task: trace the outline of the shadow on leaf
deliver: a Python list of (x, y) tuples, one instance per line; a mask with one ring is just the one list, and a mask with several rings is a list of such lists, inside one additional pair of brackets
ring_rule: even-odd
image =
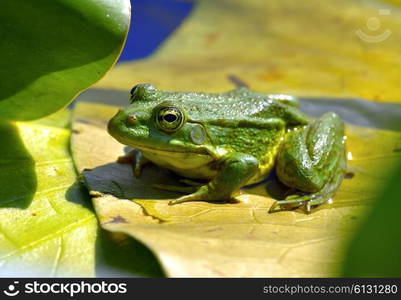
[[(95, 251), (95, 275), (98, 277), (163, 277), (165, 276), (158, 261), (150, 250), (137, 240), (120, 233), (114, 233), (103, 230), (99, 227), (96, 234)], [(93, 211), (94, 210), (86, 188), (80, 182), (76, 182), (66, 191), (66, 199), (70, 202), (83, 206)]]
[(96, 246), (96, 276), (101, 277), (117, 277), (124, 276), (147, 277), (163, 277), (165, 276), (158, 261), (152, 252), (140, 242), (122, 233), (115, 233), (100, 229), (99, 228)]
[(35, 162), (23, 143), (19, 135), (17, 127), (14, 124), (2, 122), (0, 125), (0, 134), (2, 138), (2, 144), (0, 148), (0, 181), (1, 185), (0, 194), (0, 207), (10, 207), (23, 209), (27, 208), (30, 204), (36, 191), (37, 185), (35, 170)]
[(162, 190), (154, 187), (155, 184), (162, 184), (176, 186), (181, 185), (171, 173), (152, 164), (148, 165), (144, 168), (140, 178), (135, 178), (132, 173), (132, 168), (130, 164), (110, 163), (108, 164), (102, 165), (91, 170), (84, 170), (83, 175), (88, 186), (90, 186), (91, 190), (112, 195), (118, 198), (127, 199), (132, 199), (136, 198), (145, 199), (169, 199), (176, 198), (181, 195), (180, 193)]

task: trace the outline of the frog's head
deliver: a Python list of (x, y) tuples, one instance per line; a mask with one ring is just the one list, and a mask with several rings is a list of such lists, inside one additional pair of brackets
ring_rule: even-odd
[(175, 101), (177, 93), (167, 92), (157, 90), (153, 85), (147, 84), (140, 84), (132, 87), (130, 98), (130, 105), (125, 109), (118, 112), (108, 123), (108, 131), (115, 139), (124, 144), (143, 151), (154, 152), (167, 151), (165, 152), (196, 153), (206, 154), (206, 149), (210, 148), (211, 143), (203, 125), (198, 122), (193, 122), (189, 120), (185, 111), (185, 107)]

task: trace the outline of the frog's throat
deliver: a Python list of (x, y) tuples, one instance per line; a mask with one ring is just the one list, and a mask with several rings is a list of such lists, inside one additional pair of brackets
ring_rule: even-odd
[(191, 148), (183, 149), (177, 149), (167, 148), (169, 149), (163, 148), (164, 149), (159, 148), (146, 146), (130, 143), (129, 146), (138, 150), (140, 150), (144, 152), (159, 153), (189, 153), (201, 155), (210, 156), (216, 159), (220, 158), (220, 154), (213, 151), (207, 147), (203, 146)]

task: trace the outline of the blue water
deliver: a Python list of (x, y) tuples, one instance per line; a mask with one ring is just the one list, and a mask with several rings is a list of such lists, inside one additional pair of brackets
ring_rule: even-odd
[(190, 13), (194, 5), (192, 2), (183, 0), (131, 0), (132, 10), (132, 15), (130, 28), (125, 47), (120, 57), (119, 62), (144, 58), (150, 55), (167, 39)]

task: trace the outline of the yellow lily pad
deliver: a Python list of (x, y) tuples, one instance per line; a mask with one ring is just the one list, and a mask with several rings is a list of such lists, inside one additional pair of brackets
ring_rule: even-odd
[(121, 63), (95, 86), (99, 88), (119, 89), (128, 90), (135, 84), (141, 82), (152, 82), (160, 89), (171, 90), (210, 91), (225, 91), (240, 83), (245, 83), (255, 90), (265, 92), (286, 93), (304, 96), (363, 98), (378, 101), (401, 102), (401, 43), (401, 3), (395, 0), (297, 0), (276, 0), (262, 1), (258, 0), (204, 1), (196, 1), (196, 6), (191, 15), (167, 42), (150, 58), (138, 61)]
[[(168, 276), (268, 277), (281, 276), (334, 276), (341, 274), (344, 246), (380, 188), (389, 179), (387, 174), (400, 154), (400, 132), (385, 129), (399, 129), (396, 104), (389, 123), (382, 117), (381, 126), (364, 127), (347, 125), (348, 173), (332, 203), (323, 205), (310, 215), (295, 211), (271, 214), (267, 212), (274, 200), (266, 191), (269, 181), (249, 189), (244, 189), (238, 204), (227, 203), (223, 204), (195, 202), (169, 207), (167, 201), (179, 195), (155, 189), (152, 184), (160, 182), (178, 183), (162, 169), (154, 166), (146, 169), (141, 179), (134, 179), (130, 165), (115, 163), (116, 158), (124, 153), (124, 147), (109, 137), (105, 129), (107, 120), (116, 112), (116, 108), (100, 105), (80, 103), (76, 106), (72, 147), (75, 162), (93, 198), (93, 204), (102, 227), (109, 231), (126, 233), (148, 246), (158, 258)], [(326, 0), (279, 0), (263, 1), (253, 0), (211, 1), (199, 0), (191, 15), (166, 43), (150, 58), (137, 61), (120, 63), (96, 87), (101, 89), (129, 90), (133, 85), (142, 82), (149, 82), (164, 90), (208, 91), (225, 91), (244, 84), (260, 92), (286, 93), (309, 97), (362, 98), (378, 101), (401, 102), (400, 68), (401, 64), (401, 26), (399, 1), (389, 0)], [(372, 42), (360, 33), (364, 32), (374, 37), (390, 31), (381, 42)], [(368, 115), (355, 109), (361, 120), (372, 118), (372, 114)], [(378, 19), (381, 27), (374, 31), (372, 26)], [(348, 110), (357, 102), (346, 101), (351, 105), (340, 109)], [(350, 123), (368, 126), (372, 124), (355, 121)]]
[(344, 247), (370, 202), (376, 195), (382, 184), (388, 180), (386, 170), (390, 169), (400, 154), (396, 149), (400, 136), (399, 132), (374, 129), (347, 125), (348, 175), (331, 203), (325, 204), (309, 215), (297, 210), (271, 214), (267, 213), (274, 200), (266, 191), (266, 182), (250, 189), (244, 189), (239, 197), (240, 203), (217, 203), (195, 202), (172, 206), (167, 205), (169, 200), (178, 196), (152, 187), (150, 184), (174, 180), (165, 171), (154, 166), (145, 169), (141, 179), (134, 179), (130, 165), (115, 163), (116, 158), (124, 153), (124, 147), (107, 134), (106, 125), (109, 118), (116, 112), (117, 108), (98, 104), (78, 103), (74, 113), (72, 148), (74, 159), (78, 170), (83, 171), (83, 178), (93, 198), (94, 207), (101, 225), (106, 230), (125, 233), (139, 240), (151, 249), (158, 258), (167, 275), (174, 277), (208, 276), (213, 277), (294, 277), (335, 276), (341, 273)]

